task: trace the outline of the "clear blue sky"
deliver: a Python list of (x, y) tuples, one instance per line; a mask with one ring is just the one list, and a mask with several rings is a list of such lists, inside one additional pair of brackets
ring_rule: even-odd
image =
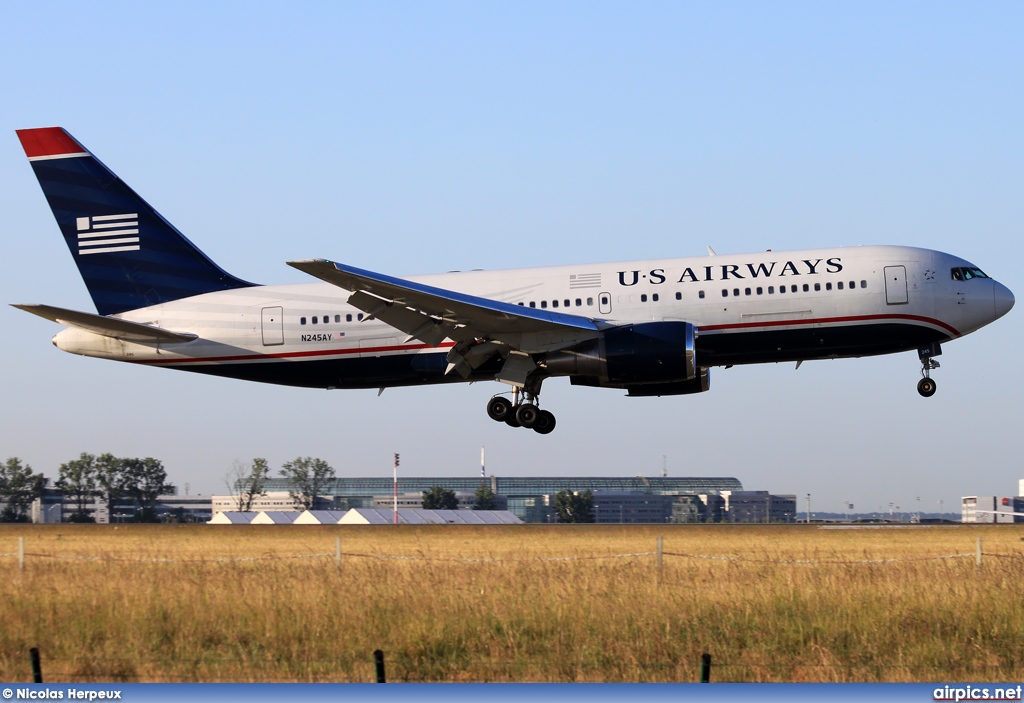
[[(0, 4), (0, 242), (0, 301), (93, 309), (13, 130), (59, 124), (75, 135), (222, 266), (240, 277), (267, 283), (302, 282), (288, 259), (325, 257), (393, 274), (694, 255), (822, 246), (895, 243), (939, 249), (964, 256), (1021, 295), (1024, 215), (1024, 4), (1007, 2), (407, 3), (118, 3), (11, 2)], [(945, 348), (935, 398), (917, 396), (917, 355), (712, 370), (711, 393), (682, 398), (628, 399), (619, 391), (570, 387), (564, 379), (546, 383), (544, 401), (559, 416), (558, 430), (547, 438), (487, 420), (483, 404), (499, 385), (333, 392), (280, 388), (70, 356), (49, 345), (58, 326), (4, 306), (0, 372), (0, 458), (18, 455), (49, 476), (81, 451), (161, 458), (174, 481), (196, 493), (220, 492), (231, 461), (265, 455), (275, 466), (300, 454), (325, 457), (341, 475), (387, 475), (396, 450), (408, 475), (476, 475), (480, 445), (487, 445), (489, 472), (505, 475), (657, 475), (665, 454), (670, 475), (736, 475), (747, 488), (813, 495), (814, 509), (840, 510), (848, 499), (863, 511), (889, 505), (955, 508), (962, 494), (1012, 494), (1024, 473), (1021, 458), (1021, 310)]]

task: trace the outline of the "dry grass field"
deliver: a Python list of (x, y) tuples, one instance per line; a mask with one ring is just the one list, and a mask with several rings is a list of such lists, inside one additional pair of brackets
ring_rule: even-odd
[[(712, 653), (714, 681), (1020, 681), (1024, 675), (1024, 528), (1013, 526), (832, 530), (806, 526), (517, 526), (351, 527), (126, 525), (122, 526), (0, 526), (0, 553), (16, 553), (18, 537), (25, 537), (26, 565), (22, 572), (15, 557), (0, 557), (0, 679), (30, 681), (28, 648), (39, 646), (47, 681), (373, 681), (373, 649), (385, 651), (388, 681), (695, 681), (702, 651)], [(980, 569), (971, 558), (926, 559), (940, 555), (973, 554), (977, 537), (982, 537), (986, 555)], [(654, 555), (614, 556), (653, 551), (661, 534), (666, 555), (660, 578)], [(345, 553), (339, 570), (333, 556), (338, 535)], [(677, 554), (730, 557), (741, 560), (701, 559)], [(873, 559), (899, 559), (882, 563), (856, 563)]]

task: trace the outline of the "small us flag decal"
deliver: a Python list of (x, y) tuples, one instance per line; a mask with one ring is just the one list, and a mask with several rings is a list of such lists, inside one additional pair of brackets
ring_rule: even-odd
[(78, 253), (82, 255), (140, 250), (140, 244), (137, 213), (129, 214), (105, 215), (77, 218)]

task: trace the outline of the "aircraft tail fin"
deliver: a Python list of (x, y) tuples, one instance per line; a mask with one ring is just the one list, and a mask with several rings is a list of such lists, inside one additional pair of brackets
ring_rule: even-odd
[(101, 315), (110, 315), (205, 293), (255, 285), (230, 275), (219, 267), (67, 132), (59, 127), (17, 130), (18, 136), (97, 309)]

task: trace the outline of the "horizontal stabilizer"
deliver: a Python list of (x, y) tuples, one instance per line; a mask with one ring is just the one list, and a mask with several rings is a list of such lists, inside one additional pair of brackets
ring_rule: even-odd
[(47, 305), (27, 305), (13, 304), (12, 306), (44, 318), (67, 326), (79, 328), (99, 335), (131, 342), (188, 342), (198, 338), (195, 334), (174, 332), (169, 330), (141, 323), (89, 313), (75, 311)]

